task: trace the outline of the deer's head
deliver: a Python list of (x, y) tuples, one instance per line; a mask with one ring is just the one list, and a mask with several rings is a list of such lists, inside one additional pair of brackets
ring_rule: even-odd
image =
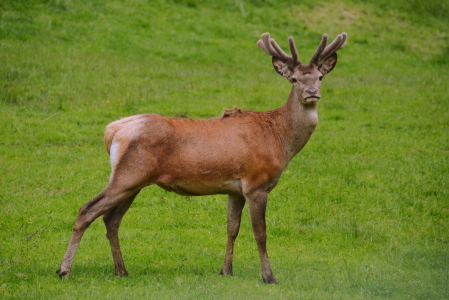
[(294, 41), (293, 37), (289, 36), (289, 44), (292, 55), (286, 54), (270, 36), (269, 33), (262, 34), (262, 38), (258, 41), (257, 45), (266, 53), (272, 57), (272, 62), (275, 69), (280, 75), (288, 79), (294, 86), (301, 100), (304, 104), (308, 104), (316, 102), (320, 99), (320, 93), (321, 81), (325, 75), (331, 72), (335, 66), (337, 61), (337, 55), (336, 51), (346, 46), (347, 34), (344, 32), (337, 36), (335, 40), (326, 47), (328, 39), (328, 34), (323, 34), (321, 42), (312, 58), (308, 64), (302, 64), (299, 58)]

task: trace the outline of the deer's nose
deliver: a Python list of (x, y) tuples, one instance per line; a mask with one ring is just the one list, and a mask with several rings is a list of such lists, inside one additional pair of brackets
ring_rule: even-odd
[(305, 91), (310, 95), (316, 95), (318, 93), (318, 89), (314, 88), (309, 88)]

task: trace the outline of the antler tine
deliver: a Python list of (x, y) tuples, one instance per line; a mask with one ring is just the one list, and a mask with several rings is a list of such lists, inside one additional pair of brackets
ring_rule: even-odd
[(292, 56), (285, 53), (276, 42), (274, 39), (270, 38), (269, 33), (263, 33), (260, 40), (256, 43), (263, 51), (269, 55), (281, 60), (291, 67), (293, 67), (299, 63), (298, 57), (298, 53), (297, 51), (292, 37), (289, 38), (289, 42), (290, 48), (292, 52)]
[(346, 44), (347, 40), (347, 36), (346, 32), (342, 32), (344, 33), (339, 34), (333, 42), (324, 49), (320, 56), (320, 62), (322, 61), (340, 49), (342, 49)]
[(275, 40), (271, 38), (270, 41), (271, 46), (274, 48), (280, 58), (284, 61), (290, 65), (291, 65), (293, 61), (292, 60), (292, 56), (289, 55), (285, 53), (275, 41)]
[(262, 49), (266, 54), (271, 55), (267, 49), (266, 49), (262, 40), (259, 40), (257, 43), (258, 47)]
[(314, 64), (318, 65), (324, 60), (331, 55), (335, 53), (340, 49), (342, 49), (346, 44), (347, 38), (347, 34), (344, 32), (337, 36), (333, 42), (326, 47), (328, 35), (324, 34), (321, 42), (314, 55), (310, 61), (310, 64)]
[(320, 43), (309, 63), (310, 64), (320, 65), (319, 64), (320, 57), (323, 51), (325, 50), (328, 39), (328, 35), (327, 34), (323, 34), (322, 39)]
[(293, 64), (295, 65), (297, 64), (301, 64), (300, 60), (299, 62), (299, 57), (298, 52), (296, 48), (294, 40), (292, 36), (290, 36), (289, 39), (289, 44), (292, 55)]
[(270, 37), (269, 33), (263, 33), (261, 37), (262, 39), (257, 42), (257, 45), (267, 54), (271, 56), (277, 56), (276, 52), (275, 52), (270, 45), (269, 41)]

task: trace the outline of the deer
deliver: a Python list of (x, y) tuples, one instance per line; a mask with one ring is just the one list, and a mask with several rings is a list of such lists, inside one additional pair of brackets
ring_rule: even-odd
[(220, 117), (208, 119), (197, 119), (166, 117), (155, 114), (140, 114), (118, 120), (108, 125), (104, 137), (105, 146), (110, 157), (111, 171), (109, 182), (102, 192), (79, 208), (68, 247), (57, 272), (61, 278), (68, 278), (77, 249), (83, 235), (92, 222), (102, 215), (106, 230), (106, 236), (109, 240), (117, 276), (128, 276), (119, 245), (118, 231), (123, 217), (142, 188), (151, 185), (156, 185), (168, 191), (187, 196), (222, 194), (227, 195), (227, 242), (221, 275), (232, 275), (234, 244), (239, 232), (243, 207), (248, 203), (249, 216), (259, 254), (263, 283), (278, 284), (270, 266), (266, 244), (267, 237), (265, 216), (269, 193), (275, 188), (283, 172), (291, 160), (307, 143), (318, 123), (317, 104), (321, 97), (320, 90), (322, 78), (333, 70), (337, 61), (337, 51), (347, 44), (347, 34), (343, 31), (327, 46), (328, 35), (324, 34), (318, 47), (307, 65), (300, 62), (293, 36), (288, 38), (291, 55), (283, 51), (269, 33), (263, 33), (257, 44), (265, 53), (272, 57), (272, 64), (277, 73), (286, 78), (292, 85), (287, 102), (279, 108), (267, 111), (242, 110), (236, 107), (224, 111)]

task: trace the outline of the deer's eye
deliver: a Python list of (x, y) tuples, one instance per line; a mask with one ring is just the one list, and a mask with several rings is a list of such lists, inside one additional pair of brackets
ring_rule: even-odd
[(291, 77), (290, 80), (292, 83), (296, 83), (298, 81), (297, 78), (293, 77)]
[(323, 77), (324, 76), (320, 76), (319, 79), (319, 81), (322, 81)]

